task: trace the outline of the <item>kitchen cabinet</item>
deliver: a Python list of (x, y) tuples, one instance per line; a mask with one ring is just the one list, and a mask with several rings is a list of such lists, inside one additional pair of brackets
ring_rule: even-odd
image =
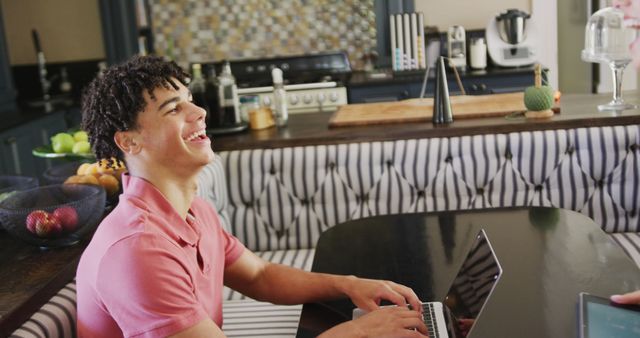
[(151, 27), (150, 8), (147, 0), (99, 0), (99, 4), (103, 35), (108, 64), (115, 64), (120, 63), (128, 59), (132, 56), (140, 53), (143, 47), (147, 53), (153, 53), (153, 36)]
[[(348, 91), (349, 103), (368, 103), (373, 102), (396, 101), (411, 98), (419, 98), (424, 78), (424, 72), (411, 72), (404, 74), (395, 74), (385, 79), (373, 79), (367, 73), (354, 73), (347, 86)], [(460, 76), (463, 87), (468, 95), (476, 95), (522, 91), (527, 87), (533, 85), (534, 81), (533, 68), (528, 67), (509, 69), (491, 69), (478, 71), (460, 72)], [(455, 77), (454, 73), (448, 71), (447, 76), (449, 91), (451, 95), (460, 95), (461, 91)], [(432, 97), (434, 91), (435, 75), (432, 71), (425, 92), (425, 97)]]
[(47, 115), (43, 117), (4, 131), (0, 133), (0, 157), (1, 161), (0, 170), (0, 174), (11, 175), (24, 175), (40, 177), (44, 171), (53, 165), (53, 160), (35, 157), (32, 153), (32, 149), (36, 147), (50, 142), (50, 137), (59, 132), (65, 131), (67, 127), (65, 120), (66, 111), (59, 111)]
[(0, 10), (0, 117), (2, 113), (16, 109), (16, 101), (15, 103), (16, 94), (13, 83), (10, 67), (4, 31), (4, 23), (2, 17), (3, 17), (1, 7)]

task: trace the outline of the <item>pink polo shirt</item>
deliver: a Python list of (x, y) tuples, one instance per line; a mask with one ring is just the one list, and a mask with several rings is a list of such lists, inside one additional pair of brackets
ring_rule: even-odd
[(140, 178), (124, 175), (123, 180), (124, 193), (120, 197), (118, 206), (103, 220), (81, 258), (77, 272), (78, 337), (92, 338), (109, 337), (162, 337), (173, 334), (190, 327), (208, 317), (221, 327), (222, 323), (222, 293), (224, 268), (237, 260), (245, 248), (236, 238), (223, 231), (216, 210), (201, 198), (195, 198), (190, 209), (189, 222), (181, 218), (160, 192), (150, 183)]

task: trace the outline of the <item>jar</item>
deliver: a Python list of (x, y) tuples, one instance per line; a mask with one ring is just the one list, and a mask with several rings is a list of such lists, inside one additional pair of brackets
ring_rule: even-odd
[(248, 123), (249, 121), (249, 116), (251, 112), (260, 109), (259, 97), (255, 95), (249, 95), (247, 96), (243, 96), (239, 98), (240, 106), (240, 117), (243, 122)]
[(477, 38), (472, 38), (470, 42), (470, 56), (469, 54), (470, 67), (474, 69), (483, 69), (487, 67), (487, 47), (484, 38), (479, 37)]

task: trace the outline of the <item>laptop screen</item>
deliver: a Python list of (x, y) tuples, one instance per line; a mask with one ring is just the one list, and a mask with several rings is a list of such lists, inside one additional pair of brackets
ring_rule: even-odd
[(501, 275), (502, 271), (496, 256), (484, 230), (481, 230), (478, 234), (459, 270), (443, 302), (445, 306), (445, 316), (450, 337), (465, 337), (469, 333), (478, 317)]

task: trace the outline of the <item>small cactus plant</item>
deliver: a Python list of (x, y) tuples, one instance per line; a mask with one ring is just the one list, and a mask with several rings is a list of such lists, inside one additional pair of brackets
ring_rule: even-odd
[(553, 88), (547, 85), (542, 85), (541, 68), (538, 63), (535, 67), (535, 85), (527, 88), (524, 93), (524, 102), (525, 106), (528, 110), (525, 114), (526, 117), (533, 118), (540, 118), (553, 116), (553, 112), (551, 109), (554, 103), (554, 92)]

